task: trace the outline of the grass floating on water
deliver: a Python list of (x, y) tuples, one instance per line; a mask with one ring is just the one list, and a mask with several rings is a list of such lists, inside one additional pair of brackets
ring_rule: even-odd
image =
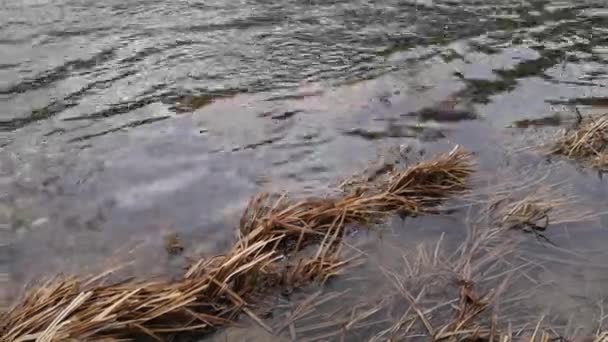
[(586, 165), (601, 171), (608, 171), (608, 113), (601, 115), (593, 115), (582, 118), (576, 127), (562, 133), (553, 147), (551, 153), (564, 156), (571, 159), (579, 161)]
[[(265, 194), (255, 197), (243, 216), (237, 242), (226, 254), (196, 260), (180, 279), (168, 280), (112, 279), (112, 271), (88, 277), (71, 277), (59, 276), (31, 287), (0, 319), (1, 341), (51, 341), (84, 340), (91, 341), (128, 339), (143, 335), (162, 341), (167, 335), (182, 332), (206, 332), (229, 324), (243, 313), (263, 324), (256, 315), (248, 300), (274, 286), (297, 286), (312, 281), (324, 281), (337, 273), (353, 259), (342, 260), (340, 242), (348, 225), (372, 225), (388, 215), (397, 213), (414, 215), (424, 213), (446, 197), (467, 190), (467, 179), (474, 170), (470, 154), (456, 147), (451, 152), (401, 171), (393, 171), (383, 183), (361, 187), (340, 196), (291, 202), (284, 195), (273, 201)], [(319, 243), (317, 253), (309, 258), (293, 260), (289, 257), (311, 243)]]

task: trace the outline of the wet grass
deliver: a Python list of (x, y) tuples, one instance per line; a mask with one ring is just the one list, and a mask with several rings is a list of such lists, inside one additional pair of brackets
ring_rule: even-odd
[[(287, 314), (271, 320), (269, 324), (275, 336), (288, 337), (292, 340), (319, 341), (339, 341), (350, 340), (383, 341), (424, 340), (441, 341), (572, 341), (569, 329), (552, 316), (543, 314), (530, 303), (537, 291), (542, 291), (543, 285), (537, 275), (542, 268), (536, 261), (525, 258), (519, 251), (520, 242), (511, 238), (506, 229), (481, 225), (470, 227), (466, 238), (458, 242), (450, 241), (442, 236), (433, 243), (422, 243), (414, 248), (400, 251), (399, 247), (384, 246), (401, 253), (400, 262), (392, 267), (370, 258), (371, 277), (384, 279), (384, 283), (371, 285), (365, 293), (351, 295), (348, 290), (341, 292), (316, 292), (290, 307)], [(602, 322), (599, 322), (596, 336), (586, 336), (591, 341), (602, 336)]]
[(562, 100), (547, 100), (547, 103), (555, 105), (580, 105), (596, 107), (608, 107), (608, 97), (585, 97), (581, 98), (577, 98)]
[[(275, 333), (287, 331), (293, 340), (303, 337), (315, 340), (346, 338), (355, 332), (372, 340), (403, 339), (499, 341), (522, 340), (565, 340), (543, 317), (526, 315), (527, 293), (509, 292), (510, 285), (529, 276), (534, 261), (522, 260), (513, 241), (506, 238), (508, 230), (526, 231), (538, 235), (554, 223), (580, 219), (580, 213), (567, 210), (576, 199), (556, 195), (548, 199), (549, 189), (537, 189), (542, 196), (527, 195), (519, 198), (494, 199), (488, 206), (489, 224), (473, 227), (466, 241), (453, 248), (440, 239), (433, 245), (421, 245), (413, 251), (403, 251), (401, 268), (391, 269), (378, 264), (378, 270), (390, 285), (390, 290), (382, 296), (347, 305), (327, 316), (314, 316), (315, 310), (334, 300), (343, 300), (340, 295), (315, 296), (300, 305), (290, 318), (269, 327), (256, 312), (254, 297), (286, 287), (300, 287), (313, 282), (324, 283), (358, 261), (342, 256), (342, 238), (348, 226), (370, 226), (393, 214), (414, 215), (432, 213), (432, 208), (444, 198), (468, 190), (465, 180), (472, 171), (469, 166), (441, 158), (410, 169), (387, 173), (380, 184), (363, 184), (342, 196), (294, 201), (285, 195), (273, 196), (264, 193), (253, 200), (243, 217), (237, 242), (225, 255), (195, 260), (185, 274), (177, 280), (115, 280), (112, 272), (89, 277), (60, 277), (36, 285), (11, 309), (0, 315), (3, 338), (10, 342), (21, 337), (41, 340), (96, 339), (141, 336), (162, 339), (181, 331), (207, 332), (231, 324), (243, 314)], [(605, 154), (606, 120), (602, 117), (589, 117), (560, 137), (551, 152), (603, 170), (608, 164)], [(494, 71), (499, 80), (464, 80), (468, 88), (463, 93), (479, 103), (489, 103), (492, 95), (513, 90), (519, 78), (538, 76), (546, 78), (544, 72), (564, 60), (564, 52), (538, 45), (541, 58), (520, 63), (512, 69)], [(182, 96), (174, 102), (177, 113), (193, 111), (214, 102), (213, 96)], [(33, 110), (29, 118), (4, 124), (10, 129), (48, 118), (58, 112), (51, 107)], [(151, 103), (147, 99), (76, 119), (102, 118), (128, 112)], [(409, 136), (410, 130), (388, 130), (388, 134), (358, 130), (350, 133), (369, 139)], [(494, 22), (499, 30), (512, 30), (521, 27), (521, 22), (500, 18)], [(556, 117), (522, 122), (521, 127), (561, 124)], [(452, 39), (449, 33), (426, 37), (423, 43), (444, 45)], [(415, 39), (396, 43), (386, 54), (423, 44)], [(165, 240), (168, 253), (182, 252), (178, 240), (173, 238)], [(293, 258), (308, 246), (316, 246), (311, 257)], [(493, 54), (496, 50), (488, 45), (472, 46), (482, 53)], [(591, 44), (579, 44), (574, 49), (589, 52)], [(557, 11), (556, 18), (562, 19), (572, 15), (567, 11)], [(538, 25), (543, 20), (530, 18), (523, 25)], [(536, 2), (535, 8), (545, 14), (545, 2)], [(139, 121), (119, 129), (152, 122)], [(604, 335), (598, 330), (595, 340), (602, 340)], [(461, 56), (454, 54), (446, 57), (448, 61)], [(564, 33), (576, 33), (560, 26)], [(499, 315), (498, 304), (505, 308)], [(295, 113), (286, 113), (282, 120)]]
[[(408, 248), (383, 240), (377, 247), (383, 256), (389, 248), (392, 262), (381, 257), (377, 259), (373, 251), (364, 250), (368, 267), (360, 278), (355, 275), (351, 289), (347, 284), (343, 292), (316, 292), (276, 314), (277, 318), (266, 320), (277, 338), (311, 341), (347, 341), (351, 340), (380, 341), (428, 340), (437, 341), (577, 341), (578, 336), (557, 316), (553, 316), (534, 301), (534, 296), (548, 288), (539, 275), (547, 271), (542, 263), (525, 254), (523, 245), (527, 240), (524, 235), (511, 234), (529, 223), (547, 220), (552, 225), (589, 220), (595, 214), (577, 208), (578, 200), (559, 184), (546, 186), (547, 176), (525, 179), (503, 179), (498, 185), (474, 190), (469, 199), (477, 203), (468, 210), (469, 216), (464, 219), (466, 235), (457, 237), (446, 232), (433, 242), (429, 241)], [(605, 328), (600, 320), (596, 334), (590, 334), (581, 340), (600, 341)]]
[[(238, 238), (234, 246), (225, 254), (194, 261), (182, 277), (172, 280), (142, 280), (136, 279), (118, 280), (111, 278), (116, 269), (87, 277), (57, 277), (33, 286), (6, 312), (0, 314), (0, 331), (4, 341), (36, 340), (49, 341), (77, 339), (92, 341), (146, 336), (159, 340), (174, 333), (195, 331), (206, 332), (229, 324), (242, 313), (263, 324), (248, 304), (251, 298), (270, 289), (284, 286), (295, 287), (314, 281), (323, 282), (337, 274), (356, 259), (341, 260), (341, 240), (348, 226), (372, 224), (393, 213), (422, 214), (446, 197), (467, 190), (467, 178), (472, 172), (471, 155), (461, 150), (455, 149), (449, 153), (406, 169), (392, 173), (380, 183), (363, 185), (342, 196), (291, 202), (283, 195), (270, 203), (270, 196), (263, 194), (254, 198), (242, 218)], [(294, 260), (288, 257), (314, 242), (318, 247), (313, 256)]]
[(581, 119), (577, 126), (562, 133), (552, 148), (551, 153), (572, 159), (603, 172), (608, 171), (608, 114), (589, 116)]
[[(4, 341), (36, 339), (43, 341), (79, 339), (92, 341), (148, 338), (162, 340), (181, 333), (203, 334), (231, 325), (245, 316), (274, 336), (286, 336), (294, 340), (365, 340), (374, 341), (418, 339), (440, 341), (548, 341), (568, 338), (567, 329), (542, 314), (528, 303), (542, 282), (536, 278), (543, 266), (522, 253), (520, 246), (526, 235), (512, 232), (528, 232), (550, 243), (543, 235), (549, 226), (584, 221), (596, 216), (592, 211), (579, 209), (577, 199), (562, 184), (546, 185), (546, 176), (530, 180), (501, 178), (497, 186), (470, 190), (473, 169), (471, 155), (459, 149), (405, 169), (388, 169), (372, 179), (350, 182), (340, 193), (326, 197), (292, 200), (285, 194), (276, 195), (260, 194), (252, 199), (241, 219), (236, 242), (225, 254), (192, 260), (186, 271), (173, 279), (125, 279), (115, 275), (118, 268), (90, 277), (57, 277), (36, 285), (2, 314), (0, 328)], [(416, 248), (399, 249), (400, 262), (386, 266), (343, 240), (350, 227), (371, 227), (396, 214), (408, 216), (437, 213), (436, 208), (444, 199), (456, 195), (471, 208), (466, 222), (467, 233), (461, 240), (445, 239), (443, 235), (434, 243), (421, 243)], [(293, 303), (287, 313), (274, 316), (263, 305), (265, 299), (286, 291), (324, 284), (365, 263), (384, 279), (381, 287), (359, 294), (317, 291), (302, 301)], [(178, 235), (170, 234), (164, 238), (164, 247), (170, 255), (183, 251)], [(588, 133), (603, 127), (601, 118), (588, 118), (579, 124)], [(356, 255), (346, 256), (345, 249), (358, 251)], [(601, 338), (603, 330), (599, 329), (596, 338)], [(360, 287), (363, 280), (354, 278)]]
[[(380, 292), (371, 291), (368, 297), (363, 296), (354, 302), (350, 299), (339, 298), (340, 303), (332, 303), (337, 308), (329, 314), (323, 314), (323, 309), (309, 311), (308, 315), (301, 315), (292, 325), (291, 338), (314, 341), (356, 339), (374, 341), (421, 339), (437, 341), (488, 341), (507, 334), (496, 320), (494, 305), (507, 293), (510, 278), (516, 277), (517, 272), (501, 264), (501, 260), (510, 260), (515, 250), (514, 245), (500, 239), (500, 230), (484, 229), (471, 232), (470, 238), (455, 248), (441, 238), (434, 244), (422, 244), (410, 251), (402, 251), (401, 261), (397, 266), (390, 268), (381, 264), (376, 265), (376, 271), (387, 283)], [(314, 309), (316, 305), (307, 305)]]

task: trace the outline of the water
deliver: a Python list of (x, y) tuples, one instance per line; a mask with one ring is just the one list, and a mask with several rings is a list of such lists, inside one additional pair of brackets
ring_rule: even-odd
[[(574, 106), (585, 114), (605, 110), (608, 93), (608, 10), (604, 1), (508, 0), (478, 1), (453, 0), (309, 1), (290, 0), (188, 1), (114, 1), (3, 0), (0, 12), (0, 223), (3, 249), (0, 259), (0, 268), (10, 284), (22, 284), (33, 278), (59, 272), (84, 272), (95, 269), (111, 255), (136, 259), (142, 275), (168, 271), (176, 263), (162, 250), (162, 236), (168, 231), (178, 231), (189, 254), (222, 252), (230, 245), (241, 209), (256, 191), (290, 190), (302, 195), (323, 193), (340, 178), (360, 171), (386, 149), (403, 144), (420, 144), (430, 153), (459, 143), (479, 154), (481, 166), (491, 172), (509, 161), (509, 147), (537, 144), (552, 134), (555, 127), (507, 128), (530, 124), (530, 120), (558, 117), (562, 119), (531, 121), (557, 125), (574, 116)], [(594, 174), (566, 162), (556, 177), (569, 176), (578, 193), (596, 201), (599, 210), (606, 197), (606, 184)], [(594, 250), (603, 245), (603, 223), (601, 218), (567, 246)], [(461, 121), (439, 114), (426, 117), (405, 115), (425, 108), (448, 108), (476, 114)], [(542, 163), (543, 156), (512, 157), (522, 163)]]

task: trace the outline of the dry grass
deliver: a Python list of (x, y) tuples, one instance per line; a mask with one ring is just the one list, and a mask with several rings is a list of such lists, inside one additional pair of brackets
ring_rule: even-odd
[(589, 116), (583, 119), (578, 126), (563, 133), (553, 148), (552, 153), (565, 156), (571, 159), (577, 160), (602, 171), (608, 170), (608, 115)]
[[(205, 262), (208, 274), (197, 277), (185, 277), (177, 281), (143, 281), (133, 280), (108, 282), (107, 277), (109, 273), (89, 278), (59, 277), (38, 285), (26, 293), (22, 300), (9, 311), (3, 322), (2, 331), (3, 341), (56, 341), (73, 339), (100, 340), (106, 338), (124, 338), (143, 333), (162, 341), (162, 334), (196, 329), (203, 330), (224, 325), (232, 319), (245, 304), (241, 296), (247, 292), (247, 278), (261, 269), (274, 256), (270, 253), (259, 253), (265, 244), (260, 243), (236, 254), (215, 258)], [(251, 260), (244, 265), (241, 260)]]
[[(382, 290), (379, 295), (357, 301), (335, 298), (333, 309), (327, 314), (317, 314), (314, 309), (320, 304), (305, 303), (306, 314), (301, 314), (303, 309), (294, 310), (300, 313), (296, 322), (289, 322), (298, 340), (319, 341), (331, 339), (340, 340), (358, 339), (373, 341), (400, 341), (414, 339), (442, 341), (487, 341), (491, 333), (498, 335), (493, 318), (497, 312), (496, 305), (505, 293), (509, 281), (519, 278), (517, 274), (531, 268), (523, 261), (513, 265), (515, 246), (511, 240), (502, 239), (503, 229), (472, 230), (469, 236), (458, 248), (446, 247), (446, 242), (441, 239), (434, 245), (422, 244), (413, 251), (403, 251), (401, 266), (394, 269), (389, 269), (378, 263), (378, 269), (388, 282), (389, 287)], [(324, 297), (319, 296), (319, 302), (327, 302)], [(335, 303), (350, 303), (342, 306)]]
[[(287, 319), (280, 317), (272, 323), (275, 333), (289, 336), (291, 340), (304, 341), (345, 341), (354, 340), (377, 341), (477, 341), (481, 342), (502, 341), (603, 341), (608, 335), (602, 333), (603, 325), (601, 321), (595, 337), (577, 338), (567, 335), (569, 327), (556, 325), (551, 318), (543, 314), (533, 299), (546, 286), (536, 276), (540, 268), (537, 262), (523, 258), (518, 249), (518, 243), (512, 239), (505, 228), (471, 227), (467, 238), (461, 243), (451, 244), (442, 237), (434, 244), (422, 243), (418, 248), (402, 251), (402, 262), (396, 267), (389, 268), (378, 262), (376, 270), (387, 279), (386, 285), (376, 291), (372, 290), (374, 285), (368, 286), (369, 290), (359, 294), (345, 292), (314, 293), (290, 309)], [(371, 279), (376, 277), (372, 272)]]
[[(237, 242), (227, 254), (196, 261), (181, 278), (172, 280), (111, 280), (112, 271), (92, 277), (59, 277), (34, 286), (1, 317), (0, 326), (1, 341), (50, 341), (128, 339), (143, 335), (162, 341), (167, 334), (188, 331), (202, 332), (228, 324), (240, 314), (245, 313), (261, 324), (261, 320), (246, 306), (249, 299), (273, 286), (297, 286), (313, 280), (323, 281), (335, 274), (349, 260), (341, 261), (339, 243), (348, 224), (368, 224), (396, 212), (412, 214), (424, 213), (439, 200), (467, 188), (466, 180), (472, 171), (470, 155), (462, 150), (455, 149), (449, 153), (400, 172), (395, 171), (385, 184), (358, 190), (340, 197), (306, 200), (290, 204), (284, 195), (272, 203), (267, 195), (256, 197), (244, 215)], [(314, 241), (321, 243), (313, 257), (295, 261), (288, 257)]]
[(277, 237), (285, 250), (299, 250), (308, 242), (328, 236), (334, 241), (338, 241), (348, 225), (365, 225), (377, 222), (388, 215), (396, 213), (414, 215), (428, 212), (438, 201), (451, 195), (465, 191), (467, 187), (467, 181), (472, 172), (471, 155), (457, 148), (448, 153), (440, 156), (430, 161), (422, 162), (403, 171), (393, 171), (385, 181), (378, 184), (368, 184), (360, 186), (341, 196), (332, 198), (308, 199), (291, 203), (285, 194), (273, 200), (268, 194), (259, 195), (253, 199), (241, 220), (241, 242), (250, 243), (266, 239), (270, 236)]
[[(378, 341), (405, 341), (409, 340), (440, 341), (603, 341), (608, 335), (602, 333), (605, 329), (601, 321), (595, 336), (580, 337), (569, 327), (563, 324), (563, 317), (543, 315), (549, 306), (544, 306), (533, 298), (552, 287), (539, 275), (548, 271), (543, 261), (528, 253), (525, 236), (509, 233), (514, 229), (544, 229), (545, 225), (587, 221), (597, 214), (580, 208), (579, 201), (564, 184), (545, 185), (547, 174), (511, 181), (475, 191), (467, 196), (466, 201), (471, 208), (465, 222), (468, 227), (466, 238), (461, 242), (440, 237), (435, 244), (424, 243), (404, 251), (402, 247), (381, 246), (382, 254), (394, 247), (401, 255), (401, 262), (396, 267), (369, 257), (391, 287), (382, 286), (373, 271), (366, 275), (370, 284), (354, 284), (366, 288), (362, 293), (316, 293), (291, 309), (286, 323), (283, 318), (271, 324), (277, 333), (288, 334), (293, 341), (342, 341), (355, 340)], [(600, 318), (608, 317), (602, 311)]]
[(508, 280), (512, 279), (517, 266), (505, 263), (514, 250), (513, 243), (499, 239), (503, 230), (495, 229), (485, 229), (471, 233), (468, 239), (456, 248), (446, 246), (442, 238), (434, 245), (422, 244), (412, 251), (403, 251), (400, 266), (390, 269), (378, 262), (376, 269), (386, 280), (379, 291), (371, 291), (349, 298), (349, 293), (330, 293), (326, 295), (315, 293), (301, 302), (285, 320), (274, 324), (276, 333), (288, 332), (292, 340), (305, 341), (349, 340), (388, 341), (403, 341), (417, 338), (421, 340), (479, 340), (488, 335), (495, 303), (505, 290)]

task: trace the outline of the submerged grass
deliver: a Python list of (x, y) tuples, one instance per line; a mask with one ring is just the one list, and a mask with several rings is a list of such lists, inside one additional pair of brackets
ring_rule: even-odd
[(532, 233), (550, 243), (543, 233), (550, 226), (561, 225), (571, 223), (589, 222), (601, 214), (582, 206), (579, 198), (571, 193), (564, 184), (549, 184), (532, 185), (523, 191), (514, 191), (507, 195), (495, 195), (480, 212), (487, 213), (488, 224), (510, 230), (520, 230), (528, 233)]
[[(381, 250), (392, 249), (402, 256), (398, 265), (388, 265), (370, 255), (369, 284), (363, 284), (359, 293), (342, 292), (314, 293), (290, 308), (286, 320), (282, 316), (270, 324), (277, 334), (288, 335), (293, 341), (348, 341), (352, 340), (371, 341), (475, 341), (481, 342), (500, 341), (603, 341), (608, 335), (604, 331), (603, 321), (606, 316), (601, 311), (597, 330), (583, 337), (560, 317), (550, 315), (547, 307), (540, 308), (533, 298), (552, 285), (542, 281), (542, 261), (526, 259), (519, 243), (527, 239), (514, 239), (508, 226), (487, 226), (484, 222), (493, 222), (473, 216), (466, 238), (460, 241), (448, 239), (443, 235), (433, 243), (421, 243), (415, 248), (405, 249), (388, 245), (381, 246)], [(378, 273), (387, 280), (376, 285)], [(483, 212), (474, 215), (487, 215)]]
[[(540, 302), (535, 298), (556, 286), (561, 290), (563, 285), (550, 283), (546, 275), (549, 270), (546, 264), (556, 262), (562, 252), (577, 253), (560, 248), (547, 248), (554, 252), (548, 260), (529, 254), (530, 240), (524, 235), (513, 233), (516, 229), (534, 233), (538, 236), (549, 226), (585, 222), (597, 218), (600, 214), (591, 210), (575, 196), (567, 181), (562, 179), (559, 183), (547, 184), (553, 171), (544, 165), (537, 170), (531, 166), (511, 178), (496, 174), (477, 178), (475, 184), (480, 186), (462, 197), (470, 217), (462, 218), (468, 229), (467, 237), (461, 242), (451, 234), (448, 240), (442, 235), (435, 244), (423, 243), (414, 248), (393, 247), (403, 256), (398, 266), (386, 265), (385, 260), (375, 262), (377, 269), (392, 285), (374, 292), (377, 283), (367, 286), (365, 292), (348, 298), (341, 298), (326, 306), (307, 304), (315, 308), (291, 324), (290, 334), (301, 341), (352, 340), (381, 341), (600, 341), (608, 335), (602, 332), (607, 328), (600, 322), (597, 332), (582, 335), (563, 323), (566, 318), (558, 313), (551, 313), (555, 306)], [(376, 278), (372, 266), (370, 282)], [(380, 246), (383, 255), (388, 248)], [(551, 242), (545, 237), (542, 242)], [(568, 254), (569, 263), (573, 254)], [(599, 317), (606, 318), (602, 311)]]
[(560, 172), (565, 161), (561, 163), (544, 163), (537, 165), (529, 164), (517, 169), (515, 173), (511, 170), (498, 171), (478, 176), (475, 189), (463, 197), (465, 203), (470, 204), (470, 210), (476, 213), (473, 224), (521, 231), (534, 234), (546, 242), (550, 242), (544, 235), (545, 231), (549, 232), (551, 227), (557, 227), (566, 225), (592, 222), (607, 213), (599, 211), (584, 198), (578, 195), (570, 177)]
[[(498, 303), (512, 305), (499, 299), (516, 296), (525, 299), (527, 294), (512, 293), (505, 297), (510, 282), (518, 280), (520, 275), (533, 268), (528, 263), (515, 257), (516, 249), (512, 240), (503, 239), (505, 228), (488, 229), (472, 229), (467, 239), (455, 247), (441, 238), (434, 244), (420, 244), (416, 249), (401, 251), (402, 260), (397, 267), (390, 268), (378, 262), (375, 270), (384, 275), (386, 282), (380, 291), (368, 291), (358, 298), (347, 298), (347, 293), (314, 294), (301, 302), (286, 321), (274, 323), (277, 333), (288, 331), (292, 340), (311, 341), (344, 340), (389, 341), (420, 340), (447, 341), (491, 341), (506, 341), (498, 338), (502, 333), (498, 324)], [(522, 317), (516, 324), (517, 328), (528, 322), (529, 317)]]
[[(226, 254), (199, 260), (193, 263), (181, 278), (170, 280), (112, 280), (112, 271), (90, 277), (58, 277), (31, 287), (0, 319), (0, 341), (31, 341), (108, 340), (131, 339), (144, 335), (157, 340), (178, 332), (203, 332), (226, 325), (243, 313), (263, 324), (248, 306), (249, 299), (276, 286), (295, 286), (316, 280), (323, 281), (337, 273), (344, 264), (352, 260), (341, 260), (339, 243), (347, 227), (352, 224), (363, 225), (377, 222), (387, 215), (398, 213), (415, 215), (426, 212), (441, 199), (467, 189), (467, 178), (472, 172), (472, 160), (468, 153), (456, 148), (451, 152), (401, 171), (394, 171), (385, 182), (334, 197), (303, 200), (291, 204), (285, 195), (271, 202), (269, 194), (255, 197), (243, 216), (237, 242)], [(291, 256), (313, 242), (320, 242), (317, 252), (309, 258), (294, 260)]]
[(551, 151), (554, 154), (566, 156), (568, 158), (576, 160), (601, 171), (608, 171), (608, 114), (598, 115), (584, 117), (575, 128), (565, 131), (558, 139)]

